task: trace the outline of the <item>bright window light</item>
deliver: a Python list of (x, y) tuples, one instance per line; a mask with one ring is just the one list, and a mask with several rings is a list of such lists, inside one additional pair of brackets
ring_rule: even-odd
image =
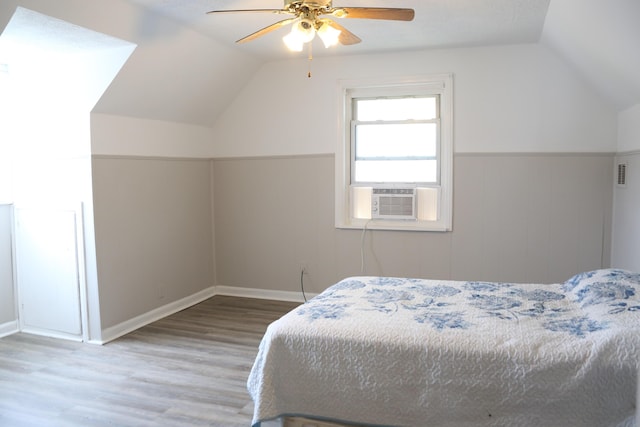
[(390, 98), (368, 99), (360, 99), (356, 101), (356, 119), (360, 121), (397, 120), (429, 120), (437, 118), (437, 101), (436, 97), (409, 97), (405, 98)]
[(438, 96), (418, 96), (365, 99), (354, 99), (353, 141), (354, 145), (352, 179), (353, 183), (413, 183), (434, 184), (438, 183)]

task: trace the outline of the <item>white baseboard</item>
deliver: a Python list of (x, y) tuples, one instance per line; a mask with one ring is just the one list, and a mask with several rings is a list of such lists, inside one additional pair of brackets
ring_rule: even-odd
[(78, 342), (82, 342), (83, 340), (82, 336), (80, 335), (69, 334), (64, 332), (60, 332), (52, 330), (46, 329), (36, 328), (22, 325), (24, 326), (20, 332), (35, 335), (52, 338), (61, 339)]
[[(182, 310), (199, 303), (207, 299), (217, 295), (251, 298), (282, 301), (299, 302), (305, 302), (301, 292), (281, 291), (228, 286), (214, 286), (206, 289), (195, 294), (153, 310), (121, 323), (102, 330), (102, 336), (100, 340), (90, 340), (89, 343), (102, 345), (114, 340), (135, 330)], [(306, 293), (307, 300), (312, 298), (318, 294), (315, 293)]]
[(18, 320), (14, 320), (14, 321), (7, 322), (2, 324), (0, 324), (0, 338), (17, 333), (19, 330)]
[(216, 287), (210, 287), (197, 293), (157, 308), (148, 312), (126, 321), (108, 328), (102, 330), (102, 335), (101, 340), (91, 340), (91, 343), (98, 344), (105, 344), (113, 340), (144, 326), (199, 303), (215, 295), (216, 291)]
[[(100, 345), (105, 344), (151, 323), (199, 303), (207, 299), (217, 295), (294, 302), (304, 302), (304, 298), (301, 292), (282, 291), (228, 286), (215, 286), (203, 290), (197, 293), (155, 309), (121, 323), (102, 330), (102, 337), (98, 340), (92, 339), (88, 343)], [(20, 331), (17, 320), (0, 324), (0, 338)], [(318, 295), (317, 293), (306, 293), (306, 298), (310, 299)], [(44, 335), (44, 334), (32, 331), (24, 331)]]
[[(215, 286), (215, 295), (219, 295), (239, 297), (262, 299), (282, 301), (299, 302), (305, 302), (301, 292), (281, 291), (249, 288), (229, 286)], [(310, 299), (318, 295), (315, 293), (306, 293), (306, 298)]]

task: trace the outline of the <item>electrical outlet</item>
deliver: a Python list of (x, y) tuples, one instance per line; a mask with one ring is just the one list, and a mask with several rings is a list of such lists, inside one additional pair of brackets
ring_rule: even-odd
[(309, 270), (308, 265), (306, 261), (300, 261), (299, 264), (299, 269), (302, 273), (307, 275), (309, 274)]

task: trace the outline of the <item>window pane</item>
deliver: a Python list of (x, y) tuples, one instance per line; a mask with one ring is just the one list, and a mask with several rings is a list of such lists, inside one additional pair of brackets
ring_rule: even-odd
[(388, 158), (433, 157), (437, 156), (437, 125), (433, 123), (419, 123), (415, 124), (382, 124), (356, 125), (356, 159), (369, 158)]
[(360, 99), (356, 100), (357, 106), (356, 120), (360, 121), (395, 120), (429, 120), (437, 118), (437, 105), (435, 97), (422, 97), (420, 98), (392, 98), (370, 99)]
[(426, 183), (437, 183), (437, 160), (406, 160), (380, 161), (374, 160), (372, 161), (354, 161), (355, 170), (354, 177), (356, 183), (368, 182), (413, 183), (417, 182)]

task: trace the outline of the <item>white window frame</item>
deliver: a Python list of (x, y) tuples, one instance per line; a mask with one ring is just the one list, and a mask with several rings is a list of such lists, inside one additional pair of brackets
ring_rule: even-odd
[[(453, 179), (453, 74), (439, 74), (399, 79), (390, 78), (363, 80), (344, 80), (338, 82), (338, 129), (339, 133), (335, 159), (335, 228), (354, 229), (364, 229), (422, 231), (452, 231)], [(353, 211), (358, 209), (351, 181), (352, 177), (351, 169), (352, 165), (352, 143), (351, 139), (352, 99), (364, 96), (405, 96), (408, 95), (439, 95), (440, 121), (439, 138), (439, 181), (436, 185), (418, 186), (417, 204), (421, 205), (420, 195), (429, 193), (431, 198), (436, 193), (437, 206), (435, 218), (410, 220), (374, 219), (353, 216)], [(359, 188), (364, 191), (366, 205), (367, 188)]]

